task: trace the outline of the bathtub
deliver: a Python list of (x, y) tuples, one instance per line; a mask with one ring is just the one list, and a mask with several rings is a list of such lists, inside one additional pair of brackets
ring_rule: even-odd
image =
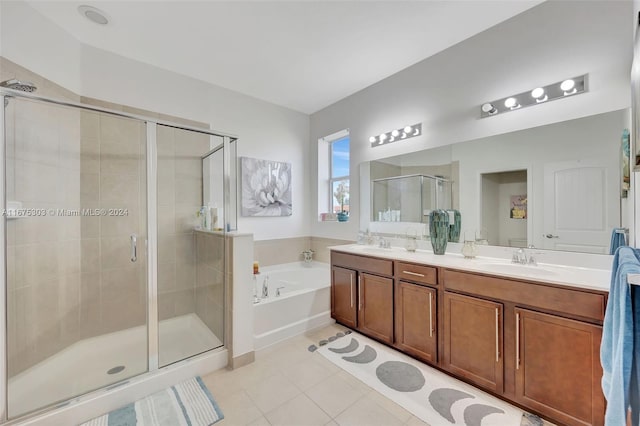
[[(317, 262), (308, 263), (298, 262), (262, 267), (261, 272), (256, 278), (257, 292), (260, 297), (264, 279), (268, 276), (268, 284), (269, 296), (254, 304), (254, 349), (258, 350), (285, 339), (334, 322), (330, 316), (330, 268), (328, 264)], [(280, 288), (280, 296), (276, 296), (278, 288)]]

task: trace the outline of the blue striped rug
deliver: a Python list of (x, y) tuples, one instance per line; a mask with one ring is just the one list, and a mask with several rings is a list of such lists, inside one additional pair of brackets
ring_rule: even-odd
[(200, 377), (196, 377), (185, 382), (170, 387), (130, 404), (84, 423), (80, 426), (191, 426), (209, 426), (224, 418), (222, 413), (216, 402)]

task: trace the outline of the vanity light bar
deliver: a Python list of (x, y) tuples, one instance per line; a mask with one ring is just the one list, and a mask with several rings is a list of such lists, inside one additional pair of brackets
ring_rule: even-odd
[(568, 79), (545, 86), (538, 87), (531, 90), (483, 104), (481, 107), (481, 118), (484, 118), (547, 102), (586, 92), (587, 74), (580, 76)]
[(410, 126), (408, 126), (375, 136), (371, 136), (369, 140), (371, 147), (375, 147), (395, 142), (412, 138), (422, 134), (422, 123), (418, 123)]

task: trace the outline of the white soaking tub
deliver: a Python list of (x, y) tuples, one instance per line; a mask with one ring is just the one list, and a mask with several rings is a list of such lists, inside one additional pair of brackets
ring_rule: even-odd
[[(262, 295), (262, 288), (264, 280), (268, 277), (268, 297), (260, 298), (259, 302), (254, 304), (254, 346), (256, 350), (262, 349), (279, 341), (305, 332), (312, 329), (324, 326), (333, 322), (330, 316), (330, 268), (328, 264), (317, 262), (306, 263), (302, 262), (296, 262), (260, 268), (262, 272), (256, 276), (258, 297)], [(276, 295), (280, 287), (280, 296)]]

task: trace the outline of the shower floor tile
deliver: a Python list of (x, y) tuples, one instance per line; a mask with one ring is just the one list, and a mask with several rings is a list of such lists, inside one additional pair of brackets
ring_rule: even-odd
[[(147, 326), (140, 326), (79, 341), (8, 380), (9, 416), (14, 417), (60, 401), (118, 382), (147, 371)], [(159, 322), (160, 367), (222, 345), (222, 343), (195, 314), (188, 314)]]

